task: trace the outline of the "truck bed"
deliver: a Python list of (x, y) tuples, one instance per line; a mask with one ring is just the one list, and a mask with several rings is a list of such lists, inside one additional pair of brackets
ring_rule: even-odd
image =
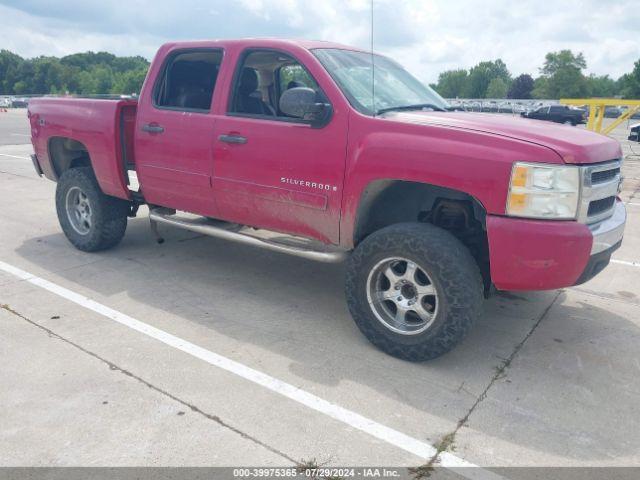
[[(121, 198), (130, 198), (131, 194), (127, 186), (127, 169), (133, 169), (135, 162), (133, 144), (137, 101), (132, 99), (46, 98), (34, 98), (29, 105), (29, 114), (34, 150), (43, 173), (48, 178), (57, 182), (63, 163), (75, 160), (83, 155), (83, 148), (87, 152), (101, 188), (107, 194)], [(73, 139), (74, 142), (65, 139)]]

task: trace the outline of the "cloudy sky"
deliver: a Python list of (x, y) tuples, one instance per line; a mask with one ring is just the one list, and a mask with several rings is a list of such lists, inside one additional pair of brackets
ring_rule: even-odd
[[(640, 59), (640, 0), (565, 0), (553, 2), (522, 0), (374, 0), (375, 50), (397, 59), (423, 81), (434, 82), (441, 71), (454, 68), (467, 68), (482, 60), (503, 58), (513, 74), (528, 73), (537, 74), (546, 52), (567, 48), (585, 53), (590, 73), (609, 74), (615, 78), (632, 70), (633, 62)], [(370, 0), (131, 0), (127, 1), (57, 0), (0, 0), (0, 47), (27, 57), (42, 55), (60, 55), (89, 50), (105, 50), (120, 55), (142, 55), (150, 59), (159, 45), (165, 41), (185, 39), (256, 37), (279, 37), (329, 40), (365, 47), (369, 46)]]

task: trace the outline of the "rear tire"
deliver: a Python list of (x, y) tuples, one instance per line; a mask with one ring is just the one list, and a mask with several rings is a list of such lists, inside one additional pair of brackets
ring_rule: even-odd
[(77, 249), (87, 252), (93, 252), (111, 248), (118, 244), (124, 235), (126, 229), (130, 203), (124, 200), (105, 195), (100, 188), (91, 167), (78, 167), (69, 169), (63, 173), (58, 182), (56, 192), (56, 208), (59, 222), (66, 237)]
[(405, 223), (389, 226), (370, 235), (358, 246), (348, 260), (346, 280), (346, 296), (349, 309), (359, 329), (373, 344), (390, 355), (409, 361), (423, 361), (435, 358), (451, 350), (462, 340), (481, 313), (483, 301), (483, 283), (477, 264), (467, 248), (448, 232), (430, 224)]

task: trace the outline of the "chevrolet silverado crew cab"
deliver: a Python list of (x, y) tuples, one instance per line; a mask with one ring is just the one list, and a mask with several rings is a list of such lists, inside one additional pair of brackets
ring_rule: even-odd
[(142, 203), (148, 205), (151, 224), (159, 240), (158, 225), (171, 226), (324, 262), (346, 262), (346, 300), (357, 326), (372, 343), (391, 355), (414, 361), (430, 359), (448, 351), (458, 344), (481, 313), (484, 294), (492, 289), (513, 290), (555, 289), (584, 282), (602, 270), (622, 241), (626, 212), (618, 194), (621, 177), (621, 148), (615, 140), (585, 130), (503, 115), (449, 111), (446, 101), (390, 59), (345, 46), (322, 42), (271, 40), (174, 42), (161, 47), (152, 63), (138, 99), (105, 100), (62, 98), (33, 99), (28, 106), (36, 171), (57, 182), (56, 201), (58, 219), (68, 240), (80, 250), (92, 252), (115, 246), (124, 236), (128, 217), (134, 216)]

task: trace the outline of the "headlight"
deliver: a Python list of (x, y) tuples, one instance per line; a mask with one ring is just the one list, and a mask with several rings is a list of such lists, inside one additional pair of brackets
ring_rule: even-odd
[(520, 162), (516, 162), (513, 166), (506, 208), (506, 214), (512, 216), (547, 219), (572, 219), (576, 217), (579, 200), (580, 182), (579, 168), (574, 166), (561, 166)]

